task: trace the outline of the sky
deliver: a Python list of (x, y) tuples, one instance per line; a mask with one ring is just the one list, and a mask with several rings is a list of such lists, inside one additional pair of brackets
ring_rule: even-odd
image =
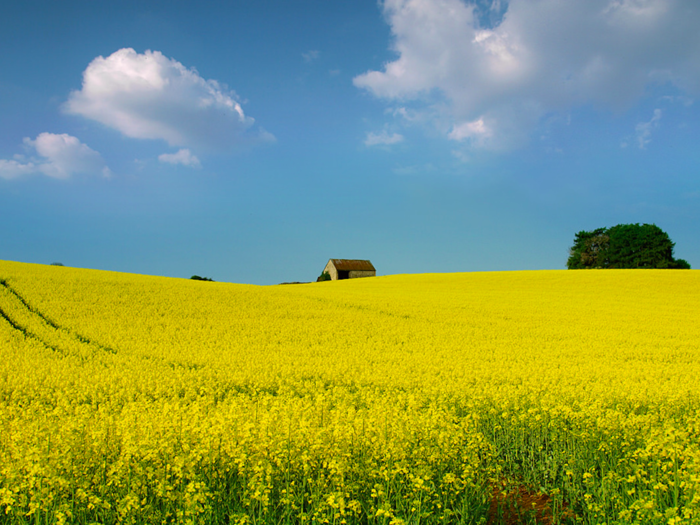
[(676, 242), (675, 255), (700, 268), (700, 99), (700, 4), (695, 0), (289, 0), (62, 2), (27, 0), (3, 5), (0, 34), (0, 259), (186, 278), (196, 274), (220, 281), (260, 284), (316, 280), (329, 258), (371, 259), (379, 275), (407, 273), (563, 269), (576, 232), (627, 223), (655, 223)]

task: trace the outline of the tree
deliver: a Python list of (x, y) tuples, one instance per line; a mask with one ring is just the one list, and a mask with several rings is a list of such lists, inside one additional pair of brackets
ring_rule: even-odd
[(691, 269), (690, 265), (686, 260), (682, 259), (675, 259), (676, 269)]
[(634, 268), (654, 268), (689, 269), (690, 265), (684, 259), (674, 259), (673, 252), (675, 244), (670, 239), (668, 234), (655, 225), (637, 223), (616, 225), (610, 228), (601, 228), (591, 231), (579, 231), (574, 238), (574, 244), (570, 249), (570, 255), (567, 261), (567, 268), (572, 269), (607, 268), (611, 269)]
[(202, 277), (198, 275), (193, 275), (190, 279), (194, 280), (203, 281), (213, 282), (213, 279), (206, 277)]
[(574, 240), (574, 245), (570, 250), (570, 256), (567, 262), (568, 269), (582, 269), (595, 268), (599, 267), (599, 260), (603, 260), (609, 247), (610, 239), (606, 228), (599, 228), (592, 231), (581, 231), (576, 234)]

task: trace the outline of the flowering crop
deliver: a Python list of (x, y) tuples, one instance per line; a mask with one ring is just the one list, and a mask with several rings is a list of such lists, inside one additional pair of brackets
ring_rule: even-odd
[(637, 270), (511, 272), (393, 276), (291, 286), (262, 287), (154, 277), (0, 261), (0, 523), (351, 523), (396, 525), (411, 523), (497, 523), (490, 511), (494, 490), (526, 487), (549, 495), (553, 522), (700, 524), (700, 310), (700, 273), (695, 271)]

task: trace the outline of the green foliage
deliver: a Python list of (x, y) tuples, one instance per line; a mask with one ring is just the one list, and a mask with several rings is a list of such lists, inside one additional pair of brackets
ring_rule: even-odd
[(193, 275), (191, 278), (192, 280), (205, 281), (213, 282), (213, 279), (206, 277), (202, 277), (197, 275)]
[(317, 278), (317, 282), (328, 281), (332, 280), (331, 279), (329, 272), (325, 271)]
[(568, 269), (584, 269), (600, 267), (599, 261), (603, 261), (605, 254), (609, 249), (610, 239), (606, 228), (599, 228), (592, 231), (581, 231), (576, 234), (574, 240), (574, 245), (570, 250), (570, 256), (567, 262)]
[(690, 265), (683, 259), (674, 259), (673, 252), (675, 244), (670, 240), (669, 235), (654, 224), (641, 224), (622, 224), (607, 228), (601, 228), (591, 231), (581, 231), (576, 233), (567, 263), (568, 269), (586, 269), (597, 268), (620, 269), (640, 268), (673, 269), (689, 269)]
[(675, 269), (691, 269), (690, 265), (686, 260), (682, 259), (675, 259)]

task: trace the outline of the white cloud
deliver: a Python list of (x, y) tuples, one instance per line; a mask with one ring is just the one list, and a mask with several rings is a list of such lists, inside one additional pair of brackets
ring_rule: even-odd
[(690, 97), (679, 95), (675, 96), (669, 95), (661, 96), (661, 100), (672, 103), (680, 103), (686, 107), (689, 107), (693, 105), (694, 99)]
[(302, 54), (304, 61), (308, 63), (313, 61), (314, 60), (318, 59), (318, 58), (320, 54), (318, 50), (311, 50)]
[(100, 154), (79, 141), (76, 137), (65, 134), (54, 134), (45, 132), (40, 134), (33, 140), (25, 138), (23, 142), (27, 149), (35, 151), (37, 155), (28, 160), (21, 155), (16, 155), (14, 160), (0, 160), (0, 178), (10, 179), (37, 173), (41, 173), (50, 177), (60, 179), (67, 179), (75, 174), (100, 175), (108, 177), (112, 174)]
[(404, 139), (403, 135), (396, 133), (389, 134), (385, 129), (379, 133), (369, 132), (366, 137), (364, 144), (367, 146), (372, 146), (381, 145), (386, 146), (396, 144), (403, 141)]
[(651, 142), (652, 129), (658, 126), (658, 123), (662, 117), (662, 113), (661, 109), (655, 109), (652, 118), (647, 122), (642, 122), (636, 125), (636, 135), (637, 143), (640, 149), (646, 149), (647, 144)]
[(454, 126), (452, 131), (448, 135), (449, 139), (460, 141), (465, 139), (484, 138), (488, 138), (492, 136), (492, 131), (484, 122), (483, 118), (478, 119), (470, 122), (466, 122)]
[(38, 172), (37, 167), (32, 163), (22, 163), (15, 160), (8, 160), (0, 159), (0, 177), (7, 180), (16, 178)]
[[(380, 98), (427, 109), (434, 115), (430, 121), (450, 138), (479, 137), (473, 144), (486, 147), (515, 147), (527, 140), (531, 131), (545, 115), (589, 103), (618, 110), (625, 109), (643, 97), (648, 84), (669, 82), (687, 93), (700, 92), (700, 5), (696, 0), (512, 0), (507, 4), (493, 1), (490, 6), (496, 11), (506, 8), (505, 14), (491, 27), (482, 27), (475, 5), (464, 0), (383, 0), (382, 9), (393, 34), (392, 47), (398, 56), (379, 71), (369, 71), (354, 78), (354, 84)], [(491, 134), (473, 132), (466, 124), (482, 121)]]
[(190, 69), (154, 50), (139, 54), (129, 47), (115, 52), (106, 58), (99, 56), (92, 61), (84, 72), (81, 90), (72, 92), (63, 108), (67, 113), (81, 115), (115, 129), (129, 137), (143, 139), (163, 139), (171, 146), (199, 148), (203, 150), (227, 151), (234, 147), (245, 143), (274, 140), (269, 133), (253, 129), (254, 120), (245, 115), (235, 93), (216, 81), (203, 79), (195, 69)]
[(181, 164), (185, 166), (196, 168), (200, 168), (201, 164), (199, 160), (196, 156), (192, 155), (189, 149), (180, 149), (177, 153), (171, 154), (161, 154), (158, 158), (161, 163), (177, 164)]

